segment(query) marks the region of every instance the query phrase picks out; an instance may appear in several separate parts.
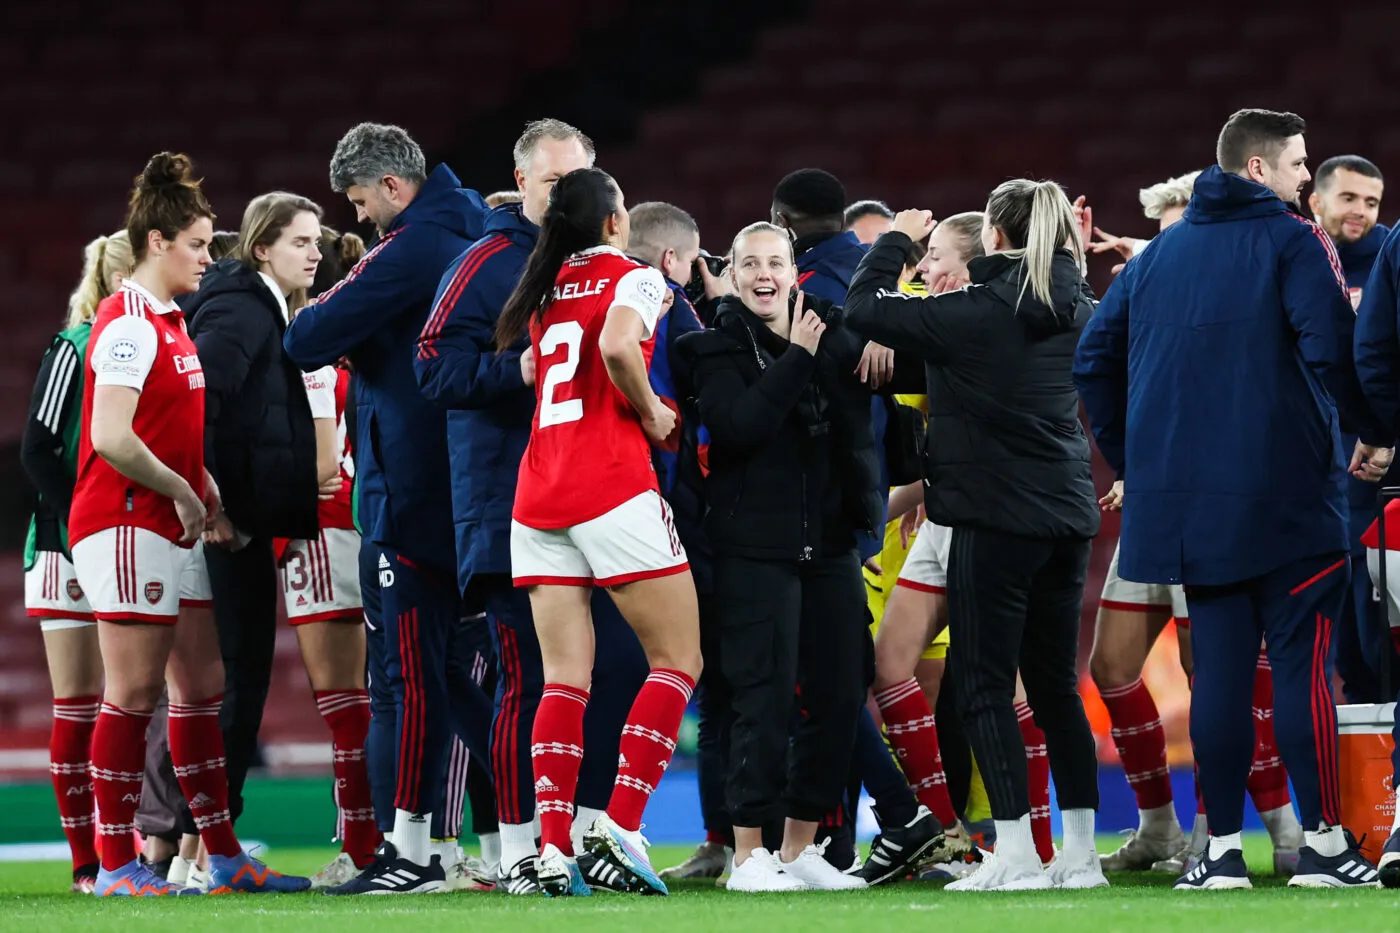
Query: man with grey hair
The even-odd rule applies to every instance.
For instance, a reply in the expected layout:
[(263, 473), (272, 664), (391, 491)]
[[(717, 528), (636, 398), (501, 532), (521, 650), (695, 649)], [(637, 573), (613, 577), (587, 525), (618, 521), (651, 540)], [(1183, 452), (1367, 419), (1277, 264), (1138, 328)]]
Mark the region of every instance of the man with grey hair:
[(347, 359), (354, 367), (358, 430), (356, 443), (360, 522), (364, 533), (360, 575), (382, 601), (382, 619), (369, 635), (383, 650), (371, 649), (371, 684), (390, 688), (393, 706), (383, 709), (388, 697), (376, 691), (375, 719), (385, 721), (396, 715), (397, 778), (393, 804), (392, 839), (363, 874), (327, 891), (331, 893), (422, 893), (441, 890), (445, 879), (439, 856), (431, 854), (431, 812), (442, 796), (450, 712), (464, 726), (462, 702), (471, 698), (471, 686), (448, 683), (448, 643), (459, 617), (459, 595), (453, 581), (453, 527), (442, 506), (450, 497), (445, 412), (422, 397), (413, 374), (413, 343), (428, 317), (442, 272), (481, 231), (487, 208), (476, 192), (463, 190), (446, 164), (426, 173), (423, 153), (400, 127), (366, 123), (354, 127), (340, 141), (331, 162), (331, 184), (355, 205), (358, 218), (374, 223), (382, 237), (345, 278), (300, 312), (286, 329), (285, 352), (306, 371)]
[[(499, 888), (511, 894), (538, 894), (531, 756), (531, 733), (545, 678), (527, 592), (512, 585), (509, 532), (518, 470), (527, 443), (535, 407), (533, 358), (526, 342), (499, 348), (494, 343), (495, 324), (540, 234), (554, 184), (567, 173), (594, 164), (594, 143), (579, 129), (553, 118), (529, 122), (513, 148), (514, 178), (522, 201), (499, 205), (486, 220), (483, 236), (458, 256), (440, 282), (433, 309), (418, 338), (414, 365), (422, 395), (449, 410), (447, 417), (458, 583), (469, 606), (483, 608), (492, 616), (499, 675), (491, 748), (500, 833)], [(594, 591), (592, 609), (598, 651), (585, 724), (585, 749), (576, 796), (575, 850), (582, 853), (579, 837), (608, 803), (616, 770), (619, 739), (631, 704), (648, 670), (640, 645), (604, 590)], [(616, 869), (584, 853), (578, 863), (590, 886), (626, 888)]]

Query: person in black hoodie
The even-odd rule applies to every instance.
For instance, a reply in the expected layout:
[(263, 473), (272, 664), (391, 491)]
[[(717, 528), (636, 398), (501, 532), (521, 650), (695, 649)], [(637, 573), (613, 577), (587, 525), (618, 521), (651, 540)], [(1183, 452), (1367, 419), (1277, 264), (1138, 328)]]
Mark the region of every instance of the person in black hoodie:
[(272, 538), (317, 538), (318, 476), (316, 434), (302, 372), (285, 354), (281, 342), (291, 310), (303, 305), (321, 257), (318, 246), (320, 207), (303, 197), (275, 191), (252, 200), (245, 211), (238, 245), (232, 254), (208, 269), (197, 292), (183, 303), (205, 373), (206, 464), (225, 495), (225, 512), (207, 536), (205, 551), (226, 673), (222, 714), (230, 788), (230, 812), (235, 820), (242, 811), (242, 786), (257, 749), (257, 738), (271, 677), (279, 589)]
[[(925, 503), (929, 521), (952, 528), (947, 596), (960, 712), (986, 784), (997, 829), (997, 851), (972, 875), (949, 886), (951, 891), (1106, 886), (1094, 845), (1094, 817), (1098, 802), (1095, 744), (1077, 690), (1078, 626), (1092, 538), (1100, 528), (1087, 439), (1080, 425), (1071, 368), (1079, 334), (1093, 313), (1094, 301), (1081, 273), (1082, 248), (1072, 207), (1057, 183), (1022, 180), (1003, 182), (989, 197), (982, 235), (987, 256), (968, 262), (971, 286), (927, 298), (901, 294), (896, 284), (912, 242), (929, 234), (934, 224), (927, 211), (903, 211), (862, 261), (849, 290), (845, 321), (853, 330), (898, 352), (918, 353), (927, 362), (929, 394)], [(1038, 725), (1043, 729), (1065, 825), (1064, 850), (1046, 873), (1031, 836), (1025, 751), (1013, 704), (1018, 666)]]
[[(836, 322), (840, 314), (827, 302), (791, 294), (797, 277), (790, 240), (778, 227), (762, 222), (743, 229), (734, 242), (732, 267), (736, 293), (719, 300), (713, 329), (684, 336), (679, 343), (709, 436), (706, 531), (713, 550), (713, 597), (720, 630), (723, 673), (732, 686), (735, 710), (727, 794), (737, 844), (729, 890), (755, 891), (864, 886), (826, 863), (814, 841), (819, 822), (841, 799), (866, 686), (866, 610), (855, 533), (872, 531), (882, 520), (879, 471), (870, 419), (870, 394), (855, 372), (864, 344)], [(781, 857), (762, 848), (762, 828), (785, 805), (788, 820)], [(789, 710), (799, 681), (805, 713), (788, 754)]]

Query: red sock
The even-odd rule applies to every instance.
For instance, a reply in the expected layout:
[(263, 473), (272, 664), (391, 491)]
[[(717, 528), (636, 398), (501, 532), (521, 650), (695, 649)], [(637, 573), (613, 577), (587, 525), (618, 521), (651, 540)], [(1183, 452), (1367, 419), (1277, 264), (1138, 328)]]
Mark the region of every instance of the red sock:
[(573, 855), (571, 832), (574, 810), (574, 800), (583, 750), (583, 720), (589, 696), (587, 691), (561, 684), (546, 684), (536, 714), (531, 737), (531, 757), (535, 788), (536, 811), (539, 817), (541, 846), (553, 844), (565, 855)]
[(150, 711), (128, 710), (103, 702), (92, 734), (91, 767), (96, 804), (100, 818), (97, 831), (101, 838), (101, 866), (109, 871), (119, 869), (136, 858), (134, 820), (141, 798), (147, 729), (152, 715)]
[(193, 704), (169, 703), (169, 745), (174, 770), (206, 849), (210, 854), (225, 857), (237, 856), (241, 851), (230, 817), (223, 741), (218, 719), (223, 695), (218, 695)]
[(730, 845), (729, 841), (723, 833), (713, 830), (707, 830), (706, 835), (706, 843), (726, 847)]
[(1272, 671), (1266, 656), (1261, 653), (1257, 665), (1253, 696), (1253, 708), (1256, 730), (1255, 755), (1247, 783), (1247, 788), (1257, 810), (1261, 813), (1289, 805), (1291, 801), (1288, 785), (1288, 778), (1276, 744), (1273, 719), (1273, 686)]
[(684, 712), (695, 687), (694, 681), (682, 671), (653, 669), (643, 684), (630, 710), (619, 744), (619, 766), (607, 813), (623, 830), (634, 831), (639, 829), (646, 804), (670, 763)]
[(318, 709), (331, 731), (333, 740), (333, 771), (335, 779), (335, 798), (339, 809), (342, 844), (342, 850), (351, 856), (357, 867), (363, 868), (370, 863), (382, 840), (382, 836), (375, 822), (364, 750), (370, 720), (368, 691), (364, 689), (352, 690), (318, 691), (314, 694)]
[(94, 791), (90, 765), (93, 733), (101, 705), (100, 696), (55, 699), (49, 749), (51, 778), (64, 832), (69, 844), (74, 870), (99, 862), (95, 844)]
[(1148, 690), (1140, 679), (1121, 687), (1101, 689), (1100, 693), (1110, 717), (1112, 737), (1127, 779), (1135, 794), (1139, 810), (1149, 810), (1170, 804), (1173, 798), (1166, 756), (1165, 734), (1157, 708)]
[(1051, 831), (1049, 789), (1050, 773), (1045, 736), (1042, 730), (1035, 724), (1032, 711), (1026, 702), (1016, 704), (1015, 709), (1023, 738), (1027, 760), (1028, 791), (1032, 832), (1038, 856), (1044, 864), (1054, 859), (1054, 849)]
[(934, 718), (926, 696), (916, 679), (911, 679), (877, 692), (874, 696), (885, 724), (887, 736), (896, 753), (897, 758), (919, 802), (930, 810), (938, 821), (947, 829), (956, 825), (957, 819), (947, 788)]

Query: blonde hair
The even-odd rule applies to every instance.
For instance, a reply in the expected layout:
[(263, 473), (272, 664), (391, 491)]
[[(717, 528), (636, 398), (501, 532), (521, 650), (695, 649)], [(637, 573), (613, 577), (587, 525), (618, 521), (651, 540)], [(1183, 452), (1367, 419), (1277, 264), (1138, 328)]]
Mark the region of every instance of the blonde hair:
[(1068, 241), (1078, 267), (1083, 269), (1083, 251), (1072, 206), (1064, 191), (1057, 182), (1016, 179), (998, 185), (989, 198), (986, 211), (987, 223), (1003, 232), (1012, 248), (1005, 251), (1006, 255), (1023, 260), (1024, 268), (1018, 306), (1028, 287), (1035, 298), (1047, 304), (1051, 303), (1051, 271), (1055, 252)]
[(965, 264), (974, 258), (983, 257), (985, 251), (981, 238), (981, 232), (984, 221), (984, 213), (979, 211), (969, 211), (951, 215), (938, 225), (949, 230), (956, 236), (956, 243), (960, 260)]
[(129, 275), (134, 268), (135, 260), (130, 239), (126, 231), (120, 231), (109, 236), (100, 236), (89, 243), (84, 250), (84, 264), (80, 281), (70, 297), (65, 328), (72, 328), (84, 323), (91, 323), (95, 316), (98, 303), (112, 294), (109, 283), (114, 274)]
[[(261, 195), (251, 201), (245, 210), (240, 229), (238, 242), (230, 255), (251, 269), (258, 270), (261, 261), (255, 257), (256, 247), (269, 247), (279, 239), (283, 231), (298, 214), (305, 212), (313, 213), (318, 220), (322, 217), (322, 209), (313, 201), (291, 193), (277, 191)], [(296, 289), (287, 299), (288, 309), (299, 308), (307, 303), (306, 289)]]
[(1159, 220), (1167, 209), (1187, 206), (1193, 194), (1195, 180), (1202, 173), (1198, 170), (1140, 189), (1139, 200), (1148, 219)]
[(509, 190), (501, 190), (488, 195), (483, 199), (489, 208), (495, 208), (506, 204), (523, 203), (523, 196), (519, 191)]
[(788, 245), (789, 249), (790, 260), (795, 263), (795, 254), (792, 244), (792, 240), (787, 231), (768, 221), (758, 221), (750, 224), (741, 229), (735, 236), (731, 245), (731, 260), (737, 257), (737, 249), (740, 241), (750, 235), (758, 233), (770, 233), (776, 235)]

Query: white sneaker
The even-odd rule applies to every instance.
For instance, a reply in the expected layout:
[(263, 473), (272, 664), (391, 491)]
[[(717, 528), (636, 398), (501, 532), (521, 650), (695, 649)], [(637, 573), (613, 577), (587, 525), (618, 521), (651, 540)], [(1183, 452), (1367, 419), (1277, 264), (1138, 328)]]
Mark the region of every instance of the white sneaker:
[(311, 879), (311, 888), (314, 890), (341, 885), (359, 876), (361, 872), (355, 865), (349, 853), (341, 852), (334, 859), (314, 875)]
[(778, 861), (783, 871), (803, 882), (812, 890), (846, 890), (863, 889), (868, 886), (864, 879), (858, 875), (849, 875), (834, 867), (824, 859), (825, 844), (807, 846), (793, 862)]
[(1050, 889), (1054, 886), (1050, 877), (1041, 866), (1034, 853), (1029, 861), (1012, 861), (994, 852), (986, 854), (976, 870), (961, 879), (948, 884), (943, 890), (950, 891), (1018, 891)]
[(1175, 821), (1164, 827), (1153, 827), (1153, 831), (1131, 830), (1126, 833), (1127, 838), (1123, 845), (1114, 852), (1101, 856), (1102, 869), (1108, 871), (1145, 871), (1157, 864), (1175, 856), (1187, 845), (1188, 839)]
[(499, 877), (499, 864), (489, 865), (482, 859), (467, 855), (445, 872), (446, 877), (444, 891), (491, 891), (495, 886)]
[(194, 888), (207, 893), (211, 885), (210, 872), (206, 869), (201, 869), (196, 865), (191, 866), (186, 884), (187, 888)]
[(1110, 886), (1096, 852), (1090, 849), (1071, 853), (1061, 852), (1056, 856), (1046, 871), (1054, 887), (1062, 889), (1087, 889)]
[(785, 870), (777, 855), (761, 848), (753, 850), (746, 862), (734, 867), (732, 859), (726, 890), (744, 893), (796, 892), (808, 890), (807, 884)]
[(178, 885), (182, 887), (187, 886), (191, 870), (195, 867), (195, 859), (186, 859), (176, 854), (171, 858), (171, 864), (166, 877), (167, 883)]

